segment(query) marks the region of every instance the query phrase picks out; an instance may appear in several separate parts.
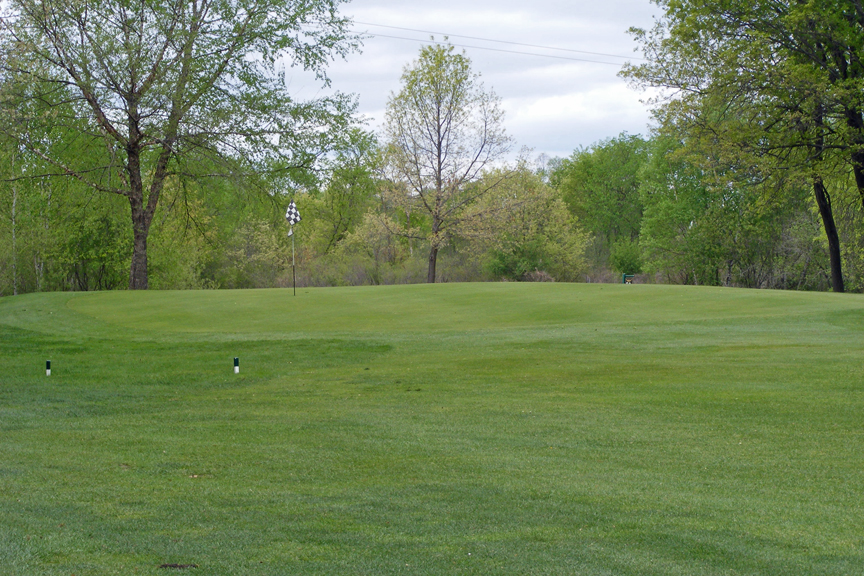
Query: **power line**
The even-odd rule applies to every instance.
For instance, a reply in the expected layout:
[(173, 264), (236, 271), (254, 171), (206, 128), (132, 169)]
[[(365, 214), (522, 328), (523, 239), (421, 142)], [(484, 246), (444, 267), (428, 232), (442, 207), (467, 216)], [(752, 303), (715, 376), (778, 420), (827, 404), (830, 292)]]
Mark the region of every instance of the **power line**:
[(602, 64), (616, 66), (621, 66), (621, 63), (607, 62), (578, 58), (563, 56), (549, 55), (529, 52), (525, 52), (487, 47), (458, 44), (433, 40), (426, 40), (373, 33), (367, 33), (373, 37), (378, 37), (396, 39), (417, 42), (432, 43), (440, 45), (447, 45), (457, 47), (483, 50), (506, 53), (557, 59), (572, 61)]
[[(505, 44), (549, 50), (554, 50), (567, 52), (625, 59), (644, 60), (643, 58), (632, 56), (624, 56), (612, 54), (592, 52), (572, 49), (530, 44), (486, 38), (439, 32), (409, 28), (354, 21), (354, 23), (369, 26), (416, 32), (436, 35), (449, 37), (466, 38), (466, 39)], [(520, 54), (523, 52), (515, 52)]]

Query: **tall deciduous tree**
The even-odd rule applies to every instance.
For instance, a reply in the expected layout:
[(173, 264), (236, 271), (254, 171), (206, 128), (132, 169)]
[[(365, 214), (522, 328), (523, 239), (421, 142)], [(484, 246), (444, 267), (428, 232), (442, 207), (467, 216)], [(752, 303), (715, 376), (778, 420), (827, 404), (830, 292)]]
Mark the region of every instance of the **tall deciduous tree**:
[(342, 0), (84, 0), (11, 0), (2, 19), (3, 45), (15, 47), (15, 57), (3, 59), (9, 77), (23, 80), (19, 95), (33, 104), (29, 108), (13, 103), (5, 112), (56, 130), (64, 129), (76, 135), (75, 155), (63, 154), (48, 130), (39, 138), (23, 136), (23, 145), (55, 168), (54, 174), (74, 177), (97, 191), (125, 196), (130, 206), (133, 240), (129, 288), (148, 288), (147, 239), (167, 177), (205, 177), (196, 170), (196, 157), (219, 161), (219, 176), (229, 173), (250, 173), (308, 167), (328, 145), (333, 130), (345, 127), (354, 104), (348, 97), (338, 96), (304, 103), (293, 101), (277, 68), (284, 62), (313, 72), (326, 83), (325, 66), (332, 57), (347, 54), (357, 43), (347, 30), (348, 21), (337, 14)]
[(503, 117), (498, 98), (492, 91), (485, 91), (467, 56), (455, 52), (453, 46), (438, 46), (422, 47), (418, 59), (406, 67), (402, 76), (402, 89), (388, 100), (386, 119), (386, 134), (389, 141), (388, 165), (392, 179), (398, 184), (391, 198), (407, 213), (416, 208), (429, 218), (428, 229), (405, 231), (406, 235), (414, 234), (430, 243), (427, 282), (435, 283), (437, 257), (440, 249), (464, 222), (468, 209), (507, 176), (503, 172), (500, 179), (480, 179), (484, 171), (509, 151), (511, 142), (503, 127)]
[(636, 243), (639, 234), (643, 209), (640, 197), (640, 170), (647, 160), (647, 143), (640, 137), (623, 133), (617, 137), (605, 140), (574, 152), (570, 157), (559, 162), (551, 172), (551, 182), (560, 192), (570, 210), (593, 236), (593, 258), (595, 265), (604, 265), (615, 247), (639, 247)]
[(619, 237), (635, 239), (639, 232), (642, 208), (639, 196), (639, 175), (641, 167), (647, 160), (647, 144), (642, 138), (624, 133), (615, 138), (605, 140), (583, 149), (578, 150), (555, 167), (552, 176), (553, 183), (561, 192), (570, 209), (579, 219), (582, 225), (595, 234), (604, 236), (609, 244)]

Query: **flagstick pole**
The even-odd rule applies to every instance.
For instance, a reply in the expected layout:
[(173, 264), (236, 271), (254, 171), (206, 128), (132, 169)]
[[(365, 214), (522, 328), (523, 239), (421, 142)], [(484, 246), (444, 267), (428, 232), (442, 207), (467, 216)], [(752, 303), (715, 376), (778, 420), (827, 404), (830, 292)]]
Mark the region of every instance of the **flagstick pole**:
[(292, 200), (285, 215), (289, 225), (289, 235), (292, 239), (292, 275), (293, 295), (296, 296), (296, 267), (295, 244), (293, 225), (297, 223), (301, 220), (299, 212), (296, 207), (295, 203)]
[(295, 244), (293, 232), (293, 226), (291, 235), (292, 239), (292, 277), (293, 291), (293, 295), (296, 296), (296, 279), (295, 256)]

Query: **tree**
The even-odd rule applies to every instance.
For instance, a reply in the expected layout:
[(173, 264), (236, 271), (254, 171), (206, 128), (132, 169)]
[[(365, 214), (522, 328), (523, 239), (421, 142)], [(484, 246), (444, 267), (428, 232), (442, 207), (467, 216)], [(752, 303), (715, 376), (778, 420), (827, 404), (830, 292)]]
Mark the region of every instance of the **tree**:
[(642, 170), (640, 189), (644, 211), (639, 243), (647, 272), (663, 274), (667, 281), (692, 284), (804, 289), (825, 289), (827, 282), (825, 251), (817, 240), (819, 225), (807, 195), (807, 180), (795, 172), (772, 171), (769, 178), (746, 165), (726, 165), (727, 158), (714, 143), (693, 142), (684, 135), (675, 133), (674, 126), (666, 125), (651, 139), (649, 160)]
[[(125, 269), (128, 274), (130, 239), (123, 234), (123, 203), (119, 197), (98, 194), (72, 179), (50, 179), (32, 177), (44, 172), (46, 165), (42, 159), (30, 153), (20, 145), (21, 135), (52, 140), (55, 147), (75, 148), (66, 131), (40, 132), (40, 126), (17, 125), (12, 115), (0, 115), (0, 179), (5, 193), (0, 195), (0, 292), (10, 289), (13, 294), (48, 289), (107, 289), (121, 284)], [(6, 104), (11, 84), (8, 75), (0, 85), (0, 102)]]
[[(485, 90), (477, 74), (471, 71), (471, 61), (463, 54), (455, 53), (453, 46), (423, 46), (417, 60), (405, 67), (402, 77), (402, 90), (389, 98), (386, 115), (386, 133), (388, 140), (387, 164), (390, 176), (395, 185), (390, 188), (390, 198), (398, 210), (405, 214), (406, 226), (401, 230), (404, 235), (423, 239), (429, 242), (427, 282), (434, 283), (436, 279), (436, 264), (439, 251), (458, 230), (471, 206), (506, 178), (506, 172), (498, 179), (482, 179), (483, 172), (510, 150), (510, 138), (505, 134), (499, 100), (493, 92)], [(416, 209), (428, 217), (428, 229), (409, 228), (410, 213)]]
[[(151, 2), (36, 0), (12, 0), (2, 18), (3, 65), (7, 81), (18, 83), (18, 100), (5, 100), (7, 114), (24, 123), (43, 125), (44, 132), (19, 131), (22, 146), (55, 168), (50, 174), (75, 178), (95, 190), (124, 197), (130, 208), (133, 236), (129, 288), (148, 288), (147, 238), (167, 179), (221, 177), (231, 174), (276, 174), (289, 178), (293, 171), (311, 167), (332, 140), (332, 134), (348, 124), (353, 101), (340, 95), (304, 103), (293, 101), (277, 68), (285, 58), (291, 65), (313, 71), (326, 84), (325, 66), (332, 57), (346, 54), (356, 46), (356, 39), (347, 32), (348, 21), (336, 13), (341, 0), (157, 0)], [(76, 154), (69, 154), (51, 134), (60, 131), (76, 135)], [(220, 167), (216, 173), (200, 171), (201, 165)]]
[(380, 155), (376, 138), (373, 134), (357, 129), (353, 129), (348, 132), (345, 145), (341, 147), (327, 164), (328, 172), (325, 184), (321, 192), (305, 199), (304, 213), (309, 215), (309, 228), (315, 228), (315, 242), (321, 254), (329, 254), (363, 221), (364, 215), (370, 207), (373, 197), (378, 193), (378, 184), (375, 178), (376, 172), (380, 164)]
[[(473, 228), (483, 232), (475, 235), (474, 242), (484, 253), (485, 266), (494, 279), (506, 278), (517, 281), (547, 280), (576, 281), (585, 270), (584, 256), (587, 236), (578, 225), (578, 220), (569, 211), (558, 190), (547, 185), (540, 174), (532, 172), (523, 166), (481, 202), (487, 205), (477, 211), (484, 224)], [(486, 177), (496, 177), (494, 172)], [(490, 213), (493, 217), (482, 217)]]
[(634, 136), (623, 133), (617, 137), (605, 140), (574, 152), (569, 158), (559, 161), (551, 171), (551, 183), (560, 191), (570, 210), (594, 237), (594, 264), (604, 266), (615, 244), (623, 245), (638, 238), (643, 210), (639, 193), (640, 171), (647, 159), (647, 143), (639, 136)]
[(587, 148), (578, 150), (570, 157), (557, 164), (552, 174), (552, 182), (561, 192), (570, 209), (590, 231), (596, 234), (604, 236), (608, 244), (621, 237), (635, 239), (638, 235), (642, 209), (639, 197), (639, 172), (647, 157), (647, 144), (641, 137), (623, 133), (617, 137), (601, 141)]
[(827, 183), (840, 170), (852, 171), (864, 207), (864, 66), (864, 11), (859, 2), (824, 0), (809, 2), (776, 2), (768, 0), (730, 0), (720, 3), (703, 0), (656, 0), (666, 14), (653, 31), (634, 30), (650, 62), (626, 70), (624, 74), (640, 83), (673, 89), (672, 98), (660, 111), (661, 117), (671, 117), (715, 139), (728, 155), (745, 154), (763, 170), (797, 170), (807, 172), (828, 242), (834, 291), (844, 291), (839, 239)]

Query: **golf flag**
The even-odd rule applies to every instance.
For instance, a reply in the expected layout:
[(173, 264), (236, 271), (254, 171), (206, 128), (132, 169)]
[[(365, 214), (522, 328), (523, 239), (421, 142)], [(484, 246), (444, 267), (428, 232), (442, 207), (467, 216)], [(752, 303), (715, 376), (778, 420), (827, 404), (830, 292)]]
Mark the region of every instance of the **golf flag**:
[(292, 282), (294, 295), (296, 296), (296, 278), (295, 255), (294, 248), (293, 225), (301, 221), (301, 217), (293, 200), (292, 200), (286, 212), (286, 219), (290, 227), (288, 236), (292, 238)]
[(297, 223), (301, 221), (301, 217), (293, 200), (289, 205), (286, 214), (286, 218), (290, 226), (292, 226)]

